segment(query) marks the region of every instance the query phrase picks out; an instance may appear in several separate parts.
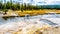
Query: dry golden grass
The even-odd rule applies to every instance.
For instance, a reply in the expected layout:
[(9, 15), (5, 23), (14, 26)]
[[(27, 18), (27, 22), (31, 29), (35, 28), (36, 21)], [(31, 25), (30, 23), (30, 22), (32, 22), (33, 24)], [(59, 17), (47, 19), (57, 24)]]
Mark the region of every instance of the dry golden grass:
[(11, 12), (13, 11), (8, 11), (9, 14), (14, 12), (14, 13), (19, 15), (17, 16), (25, 16), (26, 14), (30, 14), (31, 16), (36, 15), (43, 14), (51, 12), (60, 13), (60, 10), (52, 9), (53, 10), (49, 9), (44, 9), (42, 10), (31, 10), (23, 11), (23, 12), (19, 10), (17, 11), (15, 11)]

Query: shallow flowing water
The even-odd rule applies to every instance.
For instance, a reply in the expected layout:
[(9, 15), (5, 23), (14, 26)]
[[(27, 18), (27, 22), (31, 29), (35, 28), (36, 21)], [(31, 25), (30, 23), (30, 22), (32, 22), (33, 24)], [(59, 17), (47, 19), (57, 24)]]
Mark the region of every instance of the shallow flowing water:
[(1, 16), (0, 19), (0, 26), (2, 24), (14, 22), (26, 21), (28, 20), (31, 19), (35, 19), (38, 20), (36, 19), (48, 18), (60, 18), (60, 14), (55, 14), (57, 15), (42, 15), (32, 16), (28, 17), (30, 19), (26, 19), (28, 18), (26, 17), (15, 17), (9, 18), (6, 20), (4, 20)]

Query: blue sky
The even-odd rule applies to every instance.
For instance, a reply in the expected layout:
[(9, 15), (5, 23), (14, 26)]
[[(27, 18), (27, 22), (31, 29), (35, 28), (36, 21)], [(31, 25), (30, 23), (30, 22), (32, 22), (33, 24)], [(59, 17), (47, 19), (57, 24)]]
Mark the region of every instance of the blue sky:
[[(13, 1), (23, 3), (29, 3), (34, 5), (38, 4), (36, 5), (60, 5), (60, 0), (19, 0), (21, 1), (17, 0), (13, 0)], [(8, 1), (10, 0), (6, 0)]]

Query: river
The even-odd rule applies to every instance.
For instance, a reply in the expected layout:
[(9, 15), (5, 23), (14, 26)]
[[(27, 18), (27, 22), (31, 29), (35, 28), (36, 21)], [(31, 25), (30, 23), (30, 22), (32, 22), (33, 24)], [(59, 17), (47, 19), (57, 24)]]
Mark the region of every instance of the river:
[[(7, 20), (5, 20), (2, 17), (0, 17), (0, 25), (2, 25), (2, 24), (6, 24), (6, 23), (14, 23), (14, 22), (27, 21), (28, 22), (29, 20), (32, 20), (30, 22), (33, 22), (35, 19), (36, 21), (40, 19), (43, 19), (44, 18), (46, 19), (46, 18), (49, 18), (49, 19), (52, 18), (56, 20), (57, 18), (60, 18), (60, 14), (56, 14), (56, 15), (47, 15), (47, 14), (45, 15), (30, 16), (28, 18), (27, 17), (12, 17), (12, 18), (9, 18)], [(28, 19), (28, 18), (30, 18)], [(55, 18), (56, 18), (56, 19)]]

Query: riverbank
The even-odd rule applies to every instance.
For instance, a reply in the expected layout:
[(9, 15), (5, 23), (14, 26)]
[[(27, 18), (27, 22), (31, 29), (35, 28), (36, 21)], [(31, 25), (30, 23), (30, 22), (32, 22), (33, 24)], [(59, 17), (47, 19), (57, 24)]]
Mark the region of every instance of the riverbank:
[(21, 16), (22, 17), (26, 15), (27, 14), (31, 15), (29, 16), (41, 15), (52, 12), (59, 14), (60, 14), (60, 10), (52, 9), (42, 9), (44, 10), (40, 9), (42, 10), (29, 10), (23, 11), (23, 12), (19, 10), (15, 11), (9, 10), (8, 11), (6, 15), (7, 16)]

